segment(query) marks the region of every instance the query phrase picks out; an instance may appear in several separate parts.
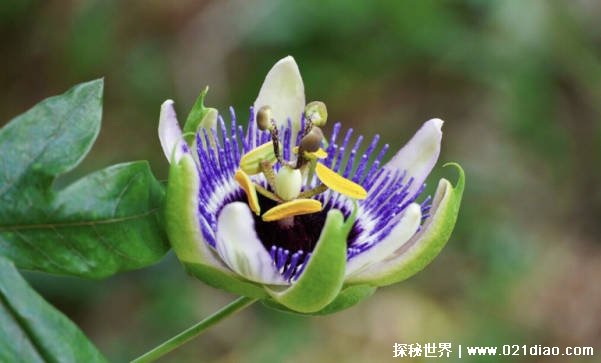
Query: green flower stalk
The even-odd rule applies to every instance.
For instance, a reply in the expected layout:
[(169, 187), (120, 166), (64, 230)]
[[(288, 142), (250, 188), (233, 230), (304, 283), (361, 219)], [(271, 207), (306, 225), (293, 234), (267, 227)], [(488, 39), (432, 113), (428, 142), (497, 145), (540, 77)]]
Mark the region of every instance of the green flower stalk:
[(205, 90), (192, 110), (182, 133), (171, 99), (162, 104), (159, 126), (161, 145), (171, 165), (166, 198), (166, 223), (168, 236), (179, 259), (190, 273), (210, 285), (246, 297), (260, 300), (267, 306), (302, 314), (326, 314), (350, 307), (373, 293), (376, 288), (405, 280), (422, 269), (437, 256), (451, 235), (457, 216), (464, 187), (464, 172), (458, 164), (450, 164), (458, 170), (459, 178), (455, 187), (445, 179), (440, 180), (433, 198), (422, 196), (426, 179), (439, 157), (443, 120), (435, 119), (425, 122), (409, 142), (386, 163), (380, 165), (389, 145), (380, 146), (377, 134), (361, 153), (362, 134), (351, 143), (353, 129), (348, 129), (342, 138), (341, 123), (336, 123), (329, 138), (325, 138), (321, 129), (326, 126), (328, 112), (324, 103), (316, 101), (306, 104), (303, 84), (298, 67), (292, 57), (286, 57), (275, 64), (268, 73), (250, 113), (249, 127), (245, 130), (237, 122), (233, 109), (228, 123), (215, 110), (204, 107)]

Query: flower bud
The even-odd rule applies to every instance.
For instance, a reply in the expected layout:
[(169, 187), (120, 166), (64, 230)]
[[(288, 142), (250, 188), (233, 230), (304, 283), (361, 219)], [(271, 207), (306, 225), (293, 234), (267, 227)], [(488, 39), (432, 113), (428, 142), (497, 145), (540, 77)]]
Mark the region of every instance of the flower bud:
[(326, 106), (323, 102), (319, 101), (313, 101), (306, 105), (305, 110), (305, 115), (306, 119), (310, 121), (315, 125), (320, 127), (325, 125), (327, 120), (327, 110)]
[(261, 130), (266, 130), (271, 128), (271, 107), (266, 105), (267, 106), (262, 106), (257, 112), (256, 120), (258, 128)]

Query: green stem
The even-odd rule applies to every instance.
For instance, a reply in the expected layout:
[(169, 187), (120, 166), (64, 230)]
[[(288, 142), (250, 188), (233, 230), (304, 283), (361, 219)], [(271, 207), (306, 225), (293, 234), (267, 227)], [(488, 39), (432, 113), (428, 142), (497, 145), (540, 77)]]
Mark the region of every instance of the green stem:
[(146, 363), (153, 362), (164, 355), (189, 341), (202, 333), (210, 327), (216, 324), (225, 318), (236, 313), (253, 304), (257, 299), (246, 297), (240, 297), (212, 315), (156, 347), (139, 357), (131, 361), (131, 363)]

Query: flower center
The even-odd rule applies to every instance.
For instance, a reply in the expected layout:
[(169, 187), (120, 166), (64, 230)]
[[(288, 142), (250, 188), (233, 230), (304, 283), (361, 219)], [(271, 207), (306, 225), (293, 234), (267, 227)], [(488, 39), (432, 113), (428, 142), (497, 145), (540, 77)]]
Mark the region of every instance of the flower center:
[[(281, 248), (289, 257), (301, 250), (304, 255), (311, 253), (319, 239), (322, 230), (327, 216), (327, 212), (331, 209), (331, 205), (327, 204), (321, 211), (313, 213), (295, 216), (291, 224), (265, 222), (260, 216), (254, 215), (255, 227), (257, 234), (267, 251)], [(347, 239), (347, 247), (352, 246), (362, 229), (357, 220), (352, 227), (351, 231)], [(276, 202), (260, 195), (259, 202), (262, 208), (272, 208), (278, 205)], [(344, 214), (345, 218), (349, 216), (351, 212), (346, 206), (341, 204), (335, 208), (340, 210)]]
[[(367, 193), (363, 187), (345, 178), (318, 162), (318, 160), (327, 157), (327, 153), (321, 148), (324, 138), (320, 126), (326, 125), (327, 111), (323, 102), (311, 102), (306, 108), (303, 116), (305, 123), (298, 145), (291, 151), (297, 156), (294, 161), (285, 160), (290, 153), (290, 143), (285, 142), (282, 150), (277, 123), (271, 116), (271, 108), (263, 105), (256, 114), (256, 122), (259, 129), (270, 133), (271, 141), (254, 148), (241, 157), (238, 170), (236, 174), (236, 180), (246, 193), (250, 209), (257, 215), (261, 215), (262, 207), (258, 195), (273, 202), (261, 218), (264, 222), (278, 221), (281, 228), (291, 227), (295, 217), (323, 211), (321, 201), (312, 198), (330, 189), (354, 199), (364, 199)], [(249, 177), (261, 173), (267, 182), (268, 188), (255, 182)], [(320, 184), (310, 184), (315, 174)], [(308, 185), (303, 192), (303, 184)]]

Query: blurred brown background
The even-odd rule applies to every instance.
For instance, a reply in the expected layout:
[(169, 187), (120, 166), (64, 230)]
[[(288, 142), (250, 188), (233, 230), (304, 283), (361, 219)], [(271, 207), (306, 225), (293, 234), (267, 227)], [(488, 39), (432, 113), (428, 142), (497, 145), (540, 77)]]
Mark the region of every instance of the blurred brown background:
[[(162, 362), (369, 362), (410, 361), (392, 357), (393, 343), (449, 342), (466, 345), (535, 344), (565, 346), (594, 346), (597, 357), (511, 357), (510, 362), (599, 362), (601, 350), (601, 3), (594, 1), (397, 1), (383, 2), (242, 0), (208, 1), (111, 0), (81, 1), (4, 0), (0, 4), (0, 86), (0, 125), (47, 96), (61, 93), (76, 83), (105, 76), (104, 128), (90, 155), (73, 177), (116, 162), (148, 158), (158, 179), (166, 179), (167, 167), (156, 136), (159, 106), (165, 98), (174, 98), (180, 117), (186, 115), (200, 89), (210, 84), (208, 103), (224, 111), (231, 104), (244, 121), (266, 73), (274, 62), (290, 53), (299, 62), (309, 100), (319, 99), (327, 103), (331, 120), (341, 120), (367, 135), (378, 133), (395, 148), (400, 147), (424, 121), (435, 116), (445, 119), (442, 161), (458, 161), (465, 167), (468, 183), (458, 224), (446, 249), (426, 270), (404, 283), (379, 290), (374, 297), (343, 313), (312, 319), (278, 313), (258, 305), (242, 313), (164, 358)], [(172, 254), (156, 266), (98, 282), (29, 273), (27, 277), (42, 294), (79, 324), (104, 353), (114, 362), (131, 359), (234, 299), (185, 275)], [(439, 164), (429, 182), (433, 187), (439, 177), (456, 178)], [(495, 357), (464, 357), (461, 362), (497, 362)]]

